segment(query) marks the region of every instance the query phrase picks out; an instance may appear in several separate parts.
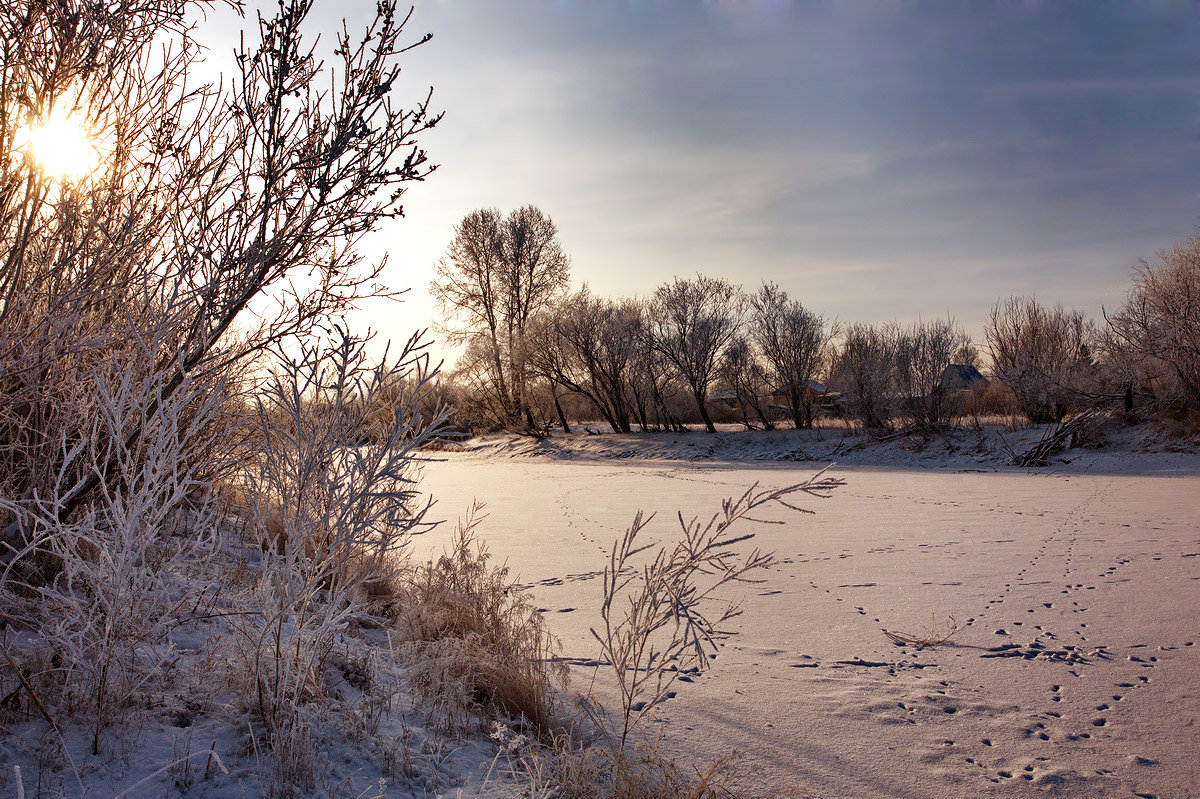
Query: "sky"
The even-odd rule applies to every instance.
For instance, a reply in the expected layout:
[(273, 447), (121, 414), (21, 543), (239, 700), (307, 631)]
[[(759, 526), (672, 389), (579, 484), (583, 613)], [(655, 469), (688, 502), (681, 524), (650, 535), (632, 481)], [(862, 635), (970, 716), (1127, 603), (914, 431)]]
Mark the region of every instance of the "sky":
[[(476, 208), (536, 205), (553, 218), (572, 264), (572, 282), (608, 296), (647, 295), (665, 281), (702, 272), (754, 289), (765, 279), (776, 282), (814, 311), (846, 322), (954, 318), (978, 342), (991, 304), (1015, 293), (1079, 308), (1094, 316), (1120, 303), (1137, 262), (1200, 232), (1200, 6), (1192, 2), (857, 2), (769, 0), (422, 0), (409, 23), (414, 40), (430, 32), (433, 40), (404, 56), (400, 100), (416, 103), (431, 86), (445, 120), (421, 140), (439, 171), (404, 195), (405, 218), (387, 224), (364, 245), (371, 257), (390, 256), (385, 278), (394, 288), (410, 288), (401, 306), (368, 304), (357, 321), (396, 339), (441, 320), (427, 289), (459, 219)], [(368, 0), (315, 0), (313, 31), (331, 30), (342, 15), (361, 28), (375, 5)], [(236, 43), (235, 20), (217, 17), (200, 32), (218, 58)]]

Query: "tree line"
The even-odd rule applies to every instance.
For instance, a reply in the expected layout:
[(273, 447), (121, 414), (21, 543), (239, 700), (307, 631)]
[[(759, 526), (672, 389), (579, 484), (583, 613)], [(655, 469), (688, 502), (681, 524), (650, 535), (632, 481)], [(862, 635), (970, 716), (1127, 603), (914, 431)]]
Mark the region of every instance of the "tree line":
[(1079, 311), (1017, 295), (997, 301), (989, 312), (982, 349), (951, 318), (902, 323), (843, 323), (816, 312), (770, 281), (750, 293), (718, 276), (675, 277), (644, 298), (608, 298), (570, 287), (570, 263), (550, 217), (531, 204), (505, 214), (496, 208), (472, 211), (460, 221), (430, 289), (446, 315), (443, 328), (450, 342), (466, 346), (447, 387), (460, 411), (460, 424), (476, 429), (546, 430), (553, 421), (569, 432), (573, 421), (601, 418), (616, 432), (678, 430), (697, 420), (711, 433), (720, 419), (736, 420), (749, 428), (813, 427), (817, 405), (862, 429), (878, 433), (901, 427), (932, 431), (964, 414), (990, 411), (1024, 415), (1032, 423), (1058, 422), (1087, 407), (1123, 400), (1128, 412), (1136, 402), (1163, 412), (1200, 413), (1200, 239), (1189, 240), (1136, 268), (1126, 301), (1098, 324)]

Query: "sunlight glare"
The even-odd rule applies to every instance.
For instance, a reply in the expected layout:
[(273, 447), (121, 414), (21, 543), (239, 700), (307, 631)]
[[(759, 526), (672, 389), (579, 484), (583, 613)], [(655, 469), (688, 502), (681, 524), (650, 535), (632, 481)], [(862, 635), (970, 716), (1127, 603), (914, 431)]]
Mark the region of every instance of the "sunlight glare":
[(16, 150), (33, 160), (48, 176), (61, 181), (77, 180), (93, 172), (101, 163), (100, 153), (87, 127), (81, 123), (78, 115), (72, 115), (69, 109), (59, 106), (45, 119), (31, 119), (18, 133)]

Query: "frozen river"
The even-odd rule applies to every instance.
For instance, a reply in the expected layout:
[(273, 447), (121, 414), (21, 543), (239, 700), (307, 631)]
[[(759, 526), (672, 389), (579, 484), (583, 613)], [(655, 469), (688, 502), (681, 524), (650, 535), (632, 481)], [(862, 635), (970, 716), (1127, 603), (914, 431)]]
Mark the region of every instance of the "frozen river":
[[(758, 545), (779, 557), (764, 583), (739, 587), (744, 614), (707, 674), (686, 685), (657, 712), (655, 729), (684, 760), (709, 762), (734, 749), (755, 796), (936, 798), (973, 796), (1174, 797), (1194, 795), (1200, 778), (1200, 482), (1195, 473), (1129, 474), (1118, 468), (1075, 474), (980, 473), (858, 466), (834, 471), (848, 483), (827, 500), (803, 500), (816, 516), (773, 510), (768, 516), (786, 524), (754, 526)], [(799, 482), (814, 471), (808, 464), (701, 464), (659, 461), (555, 461), (451, 456), (428, 467), (424, 485), (438, 499), (437, 516), (454, 519), (478, 498), (490, 514), (478, 531), (493, 553), (528, 584), (569, 658), (597, 656), (587, 628), (597, 622), (605, 550), (640, 509), (660, 514), (647, 532), (659, 540), (676, 534), (675, 510), (706, 516), (754, 482), (772, 488)], [(881, 631), (945, 628), (952, 618), (964, 627), (946, 645), (921, 650), (896, 647)], [(448, 537), (449, 525), (421, 540), (424, 550)], [(576, 673), (574, 688), (587, 688), (587, 674)]]

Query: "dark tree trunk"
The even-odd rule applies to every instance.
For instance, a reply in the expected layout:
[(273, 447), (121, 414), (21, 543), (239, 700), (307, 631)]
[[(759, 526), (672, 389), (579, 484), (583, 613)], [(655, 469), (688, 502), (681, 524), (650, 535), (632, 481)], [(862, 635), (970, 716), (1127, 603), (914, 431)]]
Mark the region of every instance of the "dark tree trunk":
[(570, 434), (571, 430), (560, 402), (557, 392), (554, 392), (554, 402), (561, 426), (563, 429), (564, 434)]
[(795, 429), (801, 429), (811, 427), (811, 415), (805, 413), (806, 409), (805, 404), (802, 399), (800, 391), (794, 388), (789, 390), (789, 402), (792, 412), (794, 425)]
[(775, 425), (770, 419), (760, 403), (756, 403), (754, 407), (756, 414), (760, 419), (763, 425), (764, 430), (770, 431), (775, 429)]
[(638, 422), (642, 432), (649, 432), (649, 427), (648, 420), (644, 403), (638, 403), (636, 409), (638, 418)]
[(707, 408), (703, 397), (699, 394), (695, 394), (694, 397), (708, 433), (715, 433), (716, 429)]
[(741, 412), (742, 422), (747, 431), (754, 430), (754, 428), (749, 419), (746, 409), (745, 404), (739, 401), (739, 408)]
[(590, 393), (585, 393), (585, 395), (610, 427), (613, 432), (621, 432), (620, 424), (617, 416), (603, 396), (595, 396)]

